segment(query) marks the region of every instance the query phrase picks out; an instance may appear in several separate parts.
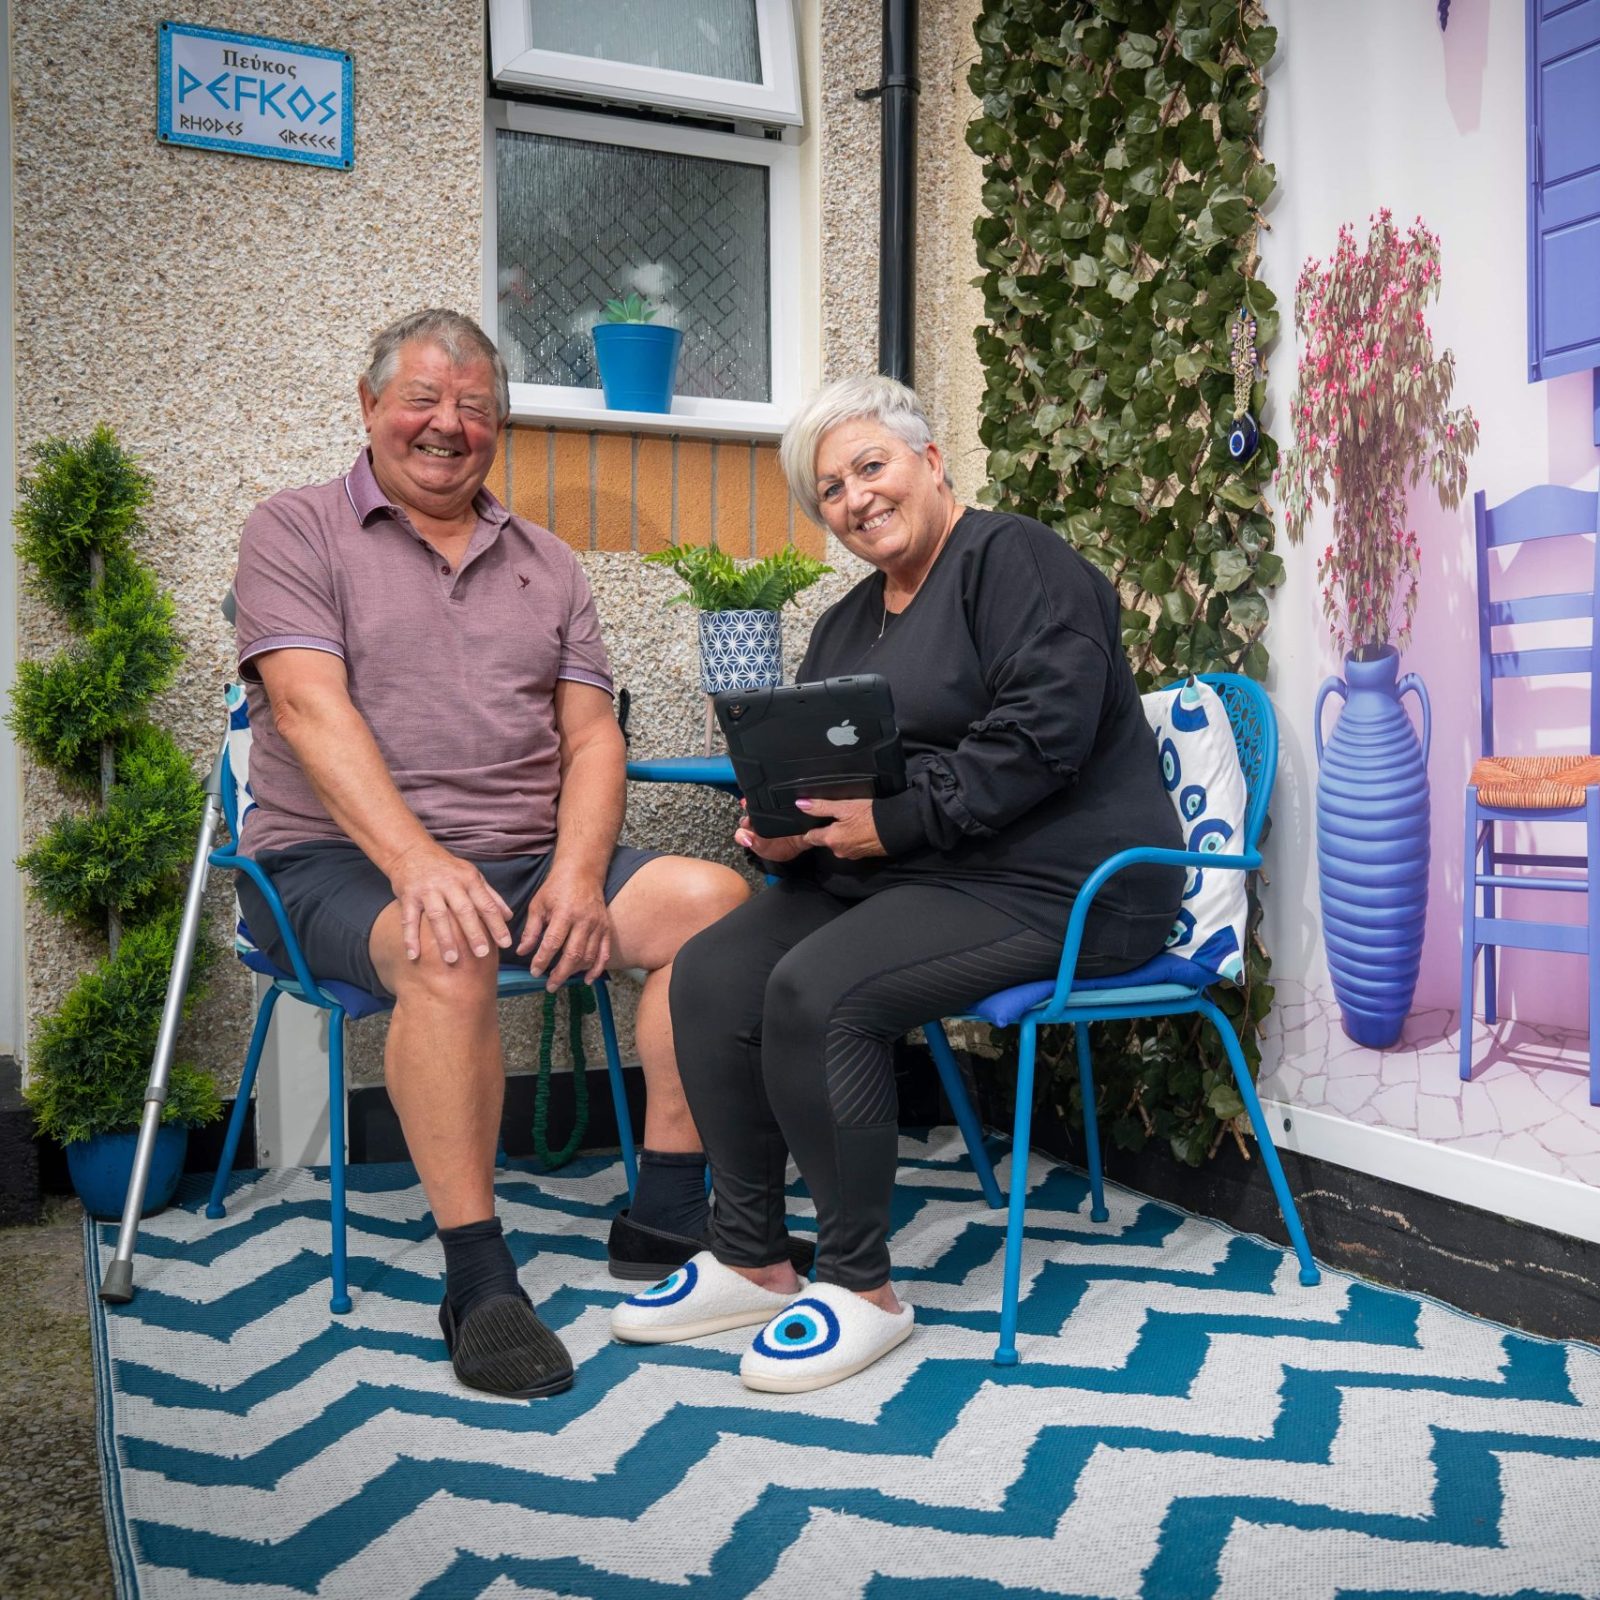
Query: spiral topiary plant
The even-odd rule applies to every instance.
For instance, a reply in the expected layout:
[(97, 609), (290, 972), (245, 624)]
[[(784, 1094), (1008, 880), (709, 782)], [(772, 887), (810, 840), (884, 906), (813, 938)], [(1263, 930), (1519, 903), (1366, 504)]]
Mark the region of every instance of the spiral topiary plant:
[[(1256, 141), (1266, 96), (1261, 74), (1277, 43), (1256, 0), (986, 0), (974, 29), (981, 54), (967, 81), (982, 103), (967, 140), (984, 161), (983, 215), (974, 224), (987, 322), (976, 333), (986, 384), (981, 421), (993, 504), (1027, 513), (1055, 528), (1120, 587), (1123, 638), (1143, 690), (1193, 671), (1234, 670), (1265, 677), (1266, 596), (1284, 574), (1263, 489), (1277, 461), (1278, 445), (1263, 429), (1254, 455), (1236, 462), (1227, 447), (1235, 407), (1229, 329), (1245, 309), (1264, 348), (1278, 329), (1274, 295), (1253, 275), (1260, 214), (1276, 183)], [(1196, 1164), (1217, 1147), (1244, 1110), (1219, 1044), (1199, 1018), (1175, 1023), (1101, 1026), (1095, 1052), (1109, 1137), (1125, 1148), (1163, 1137), (1182, 1161)], [(1253, 1068), (1259, 1060), (1258, 1031), (1273, 996), (1253, 902), (1243, 986), (1218, 991)], [(1041, 1061), (1062, 1112), (1079, 1111), (1070, 1029), (1041, 1033)], [(1248, 409), (1260, 419), (1266, 390), (1258, 372)]]
[[(32, 758), (53, 772), (80, 807), (59, 819), (18, 861), (35, 897), (53, 913), (106, 931), (108, 954), (76, 982), (57, 1011), (39, 1022), (30, 1051), (27, 1097), (40, 1131), (65, 1144), (138, 1128), (178, 928), (179, 902), (204, 803), (188, 761), (169, 735), (145, 719), (148, 702), (169, 684), (182, 654), (170, 601), (131, 550), (150, 481), (104, 425), (83, 440), (51, 439), (34, 449), (31, 469), (19, 485), (16, 547), (33, 590), (59, 610), (74, 638), (48, 660), (20, 662), (7, 723)], [(221, 1114), (212, 1078), (190, 1063), (174, 1062), (164, 1120), (196, 1126)], [(198, 979), (215, 954), (202, 934), (193, 969)]]

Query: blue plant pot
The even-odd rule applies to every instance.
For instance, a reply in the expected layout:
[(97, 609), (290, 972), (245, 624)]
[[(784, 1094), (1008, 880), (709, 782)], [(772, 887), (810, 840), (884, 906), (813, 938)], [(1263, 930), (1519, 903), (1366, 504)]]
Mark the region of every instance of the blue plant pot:
[(677, 363), (683, 336), (678, 328), (649, 324), (599, 323), (592, 329), (603, 391), (608, 409), (663, 413), (670, 411)]
[[(1414, 673), (1398, 679), (1398, 653), (1388, 645), (1371, 660), (1345, 659), (1345, 679), (1331, 678), (1320, 687), (1313, 724), (1319, 764), (1316, 811), (1320, 893), (1328, 965), (1345, 1032), (1358, 1043), (1377, 1050), (1395, 1043), (1410, 1010), (1419, 970), (1426, 914), (1430, 844), (1429, 788), (1426, 765), (1431, 734), (1431, 709), (1424, 684)], [(1322, 710), (1330, 693), (1346, 701), (1325, 749), (1321, 735)], [(1424, 712), (1420, 746), (1401, 699), (1415, 690)]]
[[(120, 1220), (131, 1177), (138, 1136), (136, 1132), (102, 1134), (64, 1146), (72, 1184), (86, 1211), (99, 1220)], [(149, 1216), (170, 1204), (183, 1169), (189, 1131), (187, 1124), (165, 1124), (158, 1129), (141, 1216)]]
[(763, 610), (732, 610), (699, 614), (701, 683), (707, 695), (733, 690), (747, 692), (782, 682), (781, 619), (779, 613)]

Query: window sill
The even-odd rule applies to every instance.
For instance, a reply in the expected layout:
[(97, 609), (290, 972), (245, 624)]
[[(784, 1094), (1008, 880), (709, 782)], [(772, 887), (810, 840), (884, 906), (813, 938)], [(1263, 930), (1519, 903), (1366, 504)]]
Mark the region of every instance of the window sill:
[(721, 403), (685, 397), (674, 398), (673, 409), (667, 413), (607, 409), (598, 390), (590, 402), (575, 398), (526, 397), (517, 393), (524, 385), (512, 385), (510, 421), (514, 424), (539, 424), (604, 431), (727, 439), (771, 440), (780, 437), (789, 419), (777, 406), (751, 403)]

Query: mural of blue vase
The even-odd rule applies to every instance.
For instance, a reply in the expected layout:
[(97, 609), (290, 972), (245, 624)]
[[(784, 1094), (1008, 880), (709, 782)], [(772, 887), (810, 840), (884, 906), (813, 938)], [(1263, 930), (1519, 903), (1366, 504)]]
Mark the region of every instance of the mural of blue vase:
[[(1317, 850), (1327, 961), (1346, 1033), (1359, 1044), (1380, 1050), (1396, 1042), (1409, 1012), (1419, 971), (1426, 915), (1430, 842), (1428, 763), (1432, 713), (1424, 683), (1413, 673), (1398, 679), (1398, 653), (1386, 645), (1369, 660), (1346, 656), (1344, 678), (1329, 678), (1318, 692), (1313, 726), (1319, 765), (1317, 788)], [(1329, 694), (1338, 694), (1345, 703), (1325, 749), (1322, 737), (1322, 711)], [(1423, 718), (1421, 745), (1401, 701), (1412, 690), (1419, 696)]]
[(781, 683), (782, 675), (781, 622), (779, 613), (766, 610), (726, 610), (699, 614), (701, 683), (707, 695), (730, 690), (749, 691)]

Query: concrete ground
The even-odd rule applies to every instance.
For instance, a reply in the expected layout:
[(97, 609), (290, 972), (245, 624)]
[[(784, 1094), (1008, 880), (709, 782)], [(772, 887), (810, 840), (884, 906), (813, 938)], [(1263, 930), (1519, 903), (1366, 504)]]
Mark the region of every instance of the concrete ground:
[(82, 1211), (76, 1200), (51, 1200), (42, 1224), (0, 1229), (0, 1322), (0, 1450), (6, 1465), (0, 1473), (0, 1595), (7, 1600), (107, 1600), (115, 1593), (100, 1499), (92, 1367), (83, 1276)]

